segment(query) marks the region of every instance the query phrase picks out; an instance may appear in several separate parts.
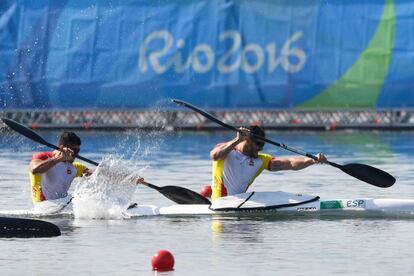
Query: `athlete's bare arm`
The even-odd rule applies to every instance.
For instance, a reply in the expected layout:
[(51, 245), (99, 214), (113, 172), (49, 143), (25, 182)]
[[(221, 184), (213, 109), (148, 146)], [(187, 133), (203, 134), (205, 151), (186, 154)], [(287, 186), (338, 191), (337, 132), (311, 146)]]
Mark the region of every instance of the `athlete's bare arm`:
[(44, 173), (54, 166), (58, 163), (60, 162), (71, 161), (73, 162), (73, 151), (67, 148), (63, 148), (62, 150), (58, 151), (54, 151), (54, 156), (45, 160), (40, 160), (36, 159), (31, 161), (29, 167), (31, 173), (34, 174), (40, 174)]
[(237, 136), (233, 139), (227, 142), (215, 147), (210, 153), (210, 157), (214, 160), (221, 160), (226, 158), (226, 157), (236, 145), (247, 139), (249, 134), (249, 130), (245, 128), (238, 128), (242, 131), (241, 132), (237, 132)]
[(315, 160), (311, 158), (306, 157), (298, 158), (274, 158), (269, 162), (271, 162), (270, 167), (269, 166), (270, 171), (293, 170), (300, 170), (305, 168), (311, 165), (319, 163), (326, 163), (327, 161), (326, 157), (322, 154), (320, 153), (316, 155), (317, 159), (318, 160)]

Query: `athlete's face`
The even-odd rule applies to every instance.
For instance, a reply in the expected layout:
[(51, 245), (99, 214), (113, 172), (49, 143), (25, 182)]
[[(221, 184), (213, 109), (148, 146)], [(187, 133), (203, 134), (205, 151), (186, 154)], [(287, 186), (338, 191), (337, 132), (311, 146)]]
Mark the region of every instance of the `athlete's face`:
[(245, 153), (249, 156), (257, 158), (258, 156), (258, 152), (262, 149), (255, 141), (251, 139), (247, 139), (246, 142), (246, 151)]
[(254, 144), (259, 152), (263, 150), (264, 144), (263, 142), (259, 141), (253, 141)]
[(80, 151), (80, 146), (78, 145), (72, 145), (68, 147), (71, 148), (73, 150), (74, 154), (78, 154)]
[(75, 154), (76, 156), (80, 151), (80, 146), (75, 144), (68, 144), (66, 145), (59, 145), (59, 148), (64, 149), (69, 149), (69, 151), (66, 151), (67, 156), (68, 155), (66, 160), (68, 161), (66, 162), (73, 162), (75, 158)]
[(80, 146), (78, 145), (73, 144), (70, 144), (63, 146), (66, 147), (72, 150), (74, 154), (78, 154), (80, 151)]

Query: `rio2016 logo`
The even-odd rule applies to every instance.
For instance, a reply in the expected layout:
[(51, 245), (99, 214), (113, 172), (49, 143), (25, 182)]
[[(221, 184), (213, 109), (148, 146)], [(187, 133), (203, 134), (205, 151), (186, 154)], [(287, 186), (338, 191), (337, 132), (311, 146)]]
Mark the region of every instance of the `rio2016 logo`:
[[(277, 46), (275, 42), (268, 43), (264, 48), (258, 44), (251, 43), (242, 47), (242, 38), (240, 33), (236, 31), (228, 31), (222, 32), (219, 36), (219, 42), (224, 42), (229, 40), (231, 46), (220, 56), (216, 56), (214, 49), (209, 44), (203, 43), (196, 45), (185, 60), (181, 51), (186, 47), (185, 41), (182, 39), (175, 40), (172, 34), (165, 30), (153, 32), (146, 36), (142, 44), (139, 49), (139, 72), (144, 73), (151, 69), (158, 74), (162, 74), (173, 68), (176, 73), (183, 73), (191, 68), (195, 72), (201, 74), (206, 73), (216, 68), (217, 71), (223, 74), (229, 74), (239, 70), (249, 74), (255, 73), (267, 64), (266, 73), (273, 73), (280, 65), (286, 73), (296, 73), (302, 70), (306, 62), (306, 55), (303, 49), (298, 47), (294, 47), (294, 43), (301, 39), (303, 35), (302, 31), (295, 32), (286, 40), (281, 48), (279, 56), (277, 53)], [(161, 41), (163, 45), (160, 49), (153, 50), (152, 43), (157, 40)], [(170, 56), (172, 51), (174, 51), (174, 55)]]

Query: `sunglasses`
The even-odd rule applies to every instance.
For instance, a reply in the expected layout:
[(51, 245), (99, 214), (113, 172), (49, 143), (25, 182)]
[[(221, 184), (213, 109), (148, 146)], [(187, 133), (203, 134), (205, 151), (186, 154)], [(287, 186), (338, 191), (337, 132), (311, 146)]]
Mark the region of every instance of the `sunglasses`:
[(78, 154), (80, 151), (80, 147), (68, 146), (66, 147), (70, 149), (75, 153), (73, 154)]

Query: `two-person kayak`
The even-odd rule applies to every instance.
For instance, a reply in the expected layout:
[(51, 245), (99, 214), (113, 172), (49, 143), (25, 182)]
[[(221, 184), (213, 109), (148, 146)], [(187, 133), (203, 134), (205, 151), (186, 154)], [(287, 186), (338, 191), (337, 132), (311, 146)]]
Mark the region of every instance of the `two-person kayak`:
[[(323, 213), (360, 214), (372, 213), (395, 214), (403, 214), (414, 215), (414, 199), (369, 198), (358, 197), (337, 199), (333, 198), (322, 198), (316, 196), (278, 191), (279, 192), (249, 192), (232, 196), (223, 197), (215, 201), (211, 204), (176, 204), (168, 206), (162, 206), (133, 204), (125, 211), (123, 217), (128, 218), (147, 216), (157, 216), (205, 215), (260, 214), (289, 213)], [(0, 215), (8, 215), (29, 217), (36, 216), (69, 216), (73, 215), (71, 204), (67, 204), (67, 198), (60, 201), (49, 202), (40, 208), (36, 208), (32, 210), (16, 210), (0, 211)]]

